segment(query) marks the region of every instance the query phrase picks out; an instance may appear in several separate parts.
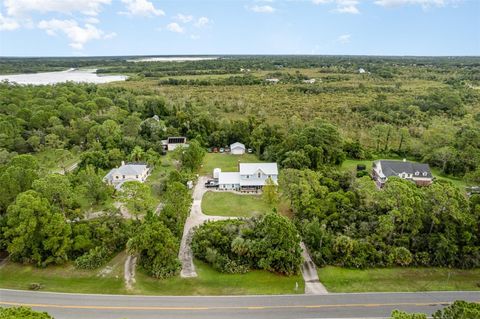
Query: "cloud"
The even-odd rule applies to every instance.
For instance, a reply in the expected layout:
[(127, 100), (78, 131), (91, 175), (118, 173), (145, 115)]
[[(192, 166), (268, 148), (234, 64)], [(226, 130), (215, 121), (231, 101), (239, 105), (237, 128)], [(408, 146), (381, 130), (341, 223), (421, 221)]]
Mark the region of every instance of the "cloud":
[(86, 23), (93, 24), (97, 24), (101, 21), (95, 17), (87, 17), (85, 20)]
[(42, 13), (55, 12), (66, 14), (71, 14), (77, 12), (91, 16), (97, 16), (101, 11), (103, 5), (111, 4), (111, 0), (33, 0), (4, 0), (4, 5), (7, 15), (14, 17), (20, 17), (32, 12), (38, 12)]
[(174, 19), (183, 23), (187, 23), (192, 21), (193, 20), (193, 16), (191, 15), (177, 14), (174, 18)]
[(374, 3), (381, 6), (386, 7), (397, 7), (407, 5), (419, 5), (425, 8), (436, 6), (437, 7), (442, 7), (448, 5), (448, 4), (458, 2), (458, 0), (376, 0)]
[(360, 12), (358, 8), (358, 6), (360, 2), (359, 0), (312, 0), (313, 3), (317, 5), (334, 4), (335, 4), (336, 8), (333, 11), (341, 13), (354, 14), (359, 14)]
[(151, 16), (163, 16), (166, 14), (163, 10), (155, 8), (152, 2), (145, 0), (122, 0), (122, 3), (124, 3), (127, 10), (126, 12), (123, 11), (118, 13), (123, 15), (138, 16), (142, 16), (146, 17)]
[(20, 27), (20, 25), (15, 19), (8, 17), (3, 16), (0, 12), (0, 31), (11, 31), (16, 29)]
[(346, 44), (350, 42), (351, 36), (350, 34), (343, 34), (345, 35), (340, 35), (337, 39), (336, 41), (342, 44)]
[(167, 30), (172, 31), (170, 32), (180, 33), (184, 33), (184, 28), (181, 27), (178, 23), (174, 22), (172, 22), (166, 26)]
[(48, 35), (54, 36), (58, 34), (59, 32), (65, 34), (70, 41), (69, 45), (73, 48), (77, 50), (81, 50), (88, 41), (94, 40), (105, 39), (109, 39), (115, 36), (115, 33), (104, 34), (104, 32), (93, 25), (86, 23), (83, 27), (79, 26), (75, 20), (64, 20), (52, 19), (50, 20), (43, 20), (38, 23), (38, 28), (45, 30)]
[(198, 19), (194, 25), (198, 28), (206, 27), (207, 26), (211, 23), (211, 20), (208, 18), (203, 16), (199, 18)]
[(250, 9), (248, 10), (258, 13), (271, 13), (275, 12), (275, 8), (269, 5), (255, 5), (247, 8)]

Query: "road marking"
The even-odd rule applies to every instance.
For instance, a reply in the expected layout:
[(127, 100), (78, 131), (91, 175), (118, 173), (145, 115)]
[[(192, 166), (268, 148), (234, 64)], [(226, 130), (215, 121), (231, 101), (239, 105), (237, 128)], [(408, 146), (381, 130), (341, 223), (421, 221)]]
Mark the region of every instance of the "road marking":
[[(0, 305), (13, 306), (23, 306), (43, 308), (83, 309), (108, 310), (166, 310), (177, 311), (222, 310), (259, 310), (270, 309), (307, 308), (305, 309), (314, 308), (335, 308), (358, 307), (369, 307), (402, 306), (431, 306), (448, 305), (453, 303), (449, 301), (419, 303), (417, 302), (389, 303), (378, 303), (364, 304), (360, 303), (342, 304), (331, 304), (309, 305), (289, 305), (267, 306), (230, 306), (188, 307), (155, 306), (106, 306), (84, 305), (69, 305), (47, 304), (20, 303), (18, 302), (0, 301)], [(480, 303), (480, 300), (475, 302)]]

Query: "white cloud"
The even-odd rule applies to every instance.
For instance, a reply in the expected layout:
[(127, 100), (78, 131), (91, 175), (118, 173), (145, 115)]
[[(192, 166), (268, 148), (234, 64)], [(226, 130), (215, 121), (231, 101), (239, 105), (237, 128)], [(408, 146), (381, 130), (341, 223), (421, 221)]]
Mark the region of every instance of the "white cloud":
[(111, 3), (111, 0), (37, 0), (4, 0), (4, 6), (8, 15), (17, 17), (26, 15), (31, 12), (38, 12), (42, 13), (55, 12), (67, 14), (78, 12), (87, 15), (93, 16), (98, 15), (102, 8), (102, 5), (106, 5)]
[(163, 16), (166, 14), (163, 10), (155, 8), (152, 2), (145, 0), (122, 0), (122, 3), (124, 3), (127, 10), (126, 12), (118, 12), (121, 14), (135, 16)]
[(191, 15), (178, 14), (173, 18), (183, 23), (187, 23), (192, 21), (193, 20), (193, 16)]
[(313, 3), (317, 5), (334, 4), (335, 4), (336, 7), (334, 11), (337, 12), (342, 13), (355, 14), (359, 14), (360, 12), (358, 8), (358, 6), (360, 2), (359, 0), (312, 0)]
[(114, 37), (116, 34), (114, 33), (104, 34), (104, 32), (93, 25), (86, 23), (83, 27), (79, 26), (75, 20), (64, 20), (52, 19), (50, 20), (43, 20), (38, 23), (38, 28), (45, 30), (48, 35), (54, 36), (58, 34), (58, 32), (65, 34), (70, 41), (69, 45), (73, 48), (77, 50), (81, 50), (87, 42), (92, 40), (107, 39)]
[(184, 28), (181, 27), (178, 23), (174, 22), (172, 22), (166, 26), (167, 30), (171, 31), (172, 32), (178, 33), (182, 33), (184, 32)]
[(351, 36), (350, 34), (343, 34), (345, 35), (341, 35), (337, 38), (337, 42), (341, 43), (342, 44), (346, 44), (350, 42)]
[(439, 7), (445, 6), (451, 3), (458, 2), (458, 0), (375, 0), (375, 4), (386, 7), (395, 7), (407, 5), (419, 5), (425, 8), (436, 6)]
[(4, 17), (0, 12), (0, 31), (11, 31), (16, 29), (20, 27), (19, 23), (14, 19), (9, 17)]
[(197, 18), (199, 19), (195, 22), (195, 26), (199, 28), (205, 27), (209, 25), (211, 22), (212, 21), (208, 18), (203, 16), (204, 17)]
[(255, 5), (247, 8), (250, 9), (248, 10), (258, 13), (271, 13), (275, 12), (275, 8), (269, 5)]
[(93, 24), (97, 24), (101, 21), (95, 17), (87, 17), (85, 20), (86, 23)]

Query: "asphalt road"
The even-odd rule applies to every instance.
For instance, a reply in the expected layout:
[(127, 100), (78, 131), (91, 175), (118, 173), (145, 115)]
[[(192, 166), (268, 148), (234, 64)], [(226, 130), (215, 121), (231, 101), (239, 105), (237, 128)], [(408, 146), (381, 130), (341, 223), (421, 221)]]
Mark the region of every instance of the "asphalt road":
[(480, 302), (480, 292), (435, 292), (413, 293), (368, 293), (346, 294), (310, 295), (257, 296), (197, 296), (181, 297), (102, 295), (72, 294), (8, 290), (0, 289), (0, 306), (25, 305), (41, 311), (47, 311), (57, 319), (86, 319), (90, 318), (103, 319), (115, 319), (126, 318), (130, 319), (169, 318), (216, 318), (220, 319), (265, 318), (277, 319), (288, 318), (388, 318), (393, 309), (397, 309), (415, 312), (423, 312), (429, 314), (455, 300), (464, 300)]

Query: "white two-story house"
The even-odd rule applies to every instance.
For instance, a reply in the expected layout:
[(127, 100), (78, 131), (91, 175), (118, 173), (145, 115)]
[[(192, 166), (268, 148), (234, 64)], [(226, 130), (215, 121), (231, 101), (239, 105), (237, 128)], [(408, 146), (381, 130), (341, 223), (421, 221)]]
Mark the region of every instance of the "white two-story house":
[(278, 167), (276, 163), (239, 163), (239, 172), (220, 172), (216, 169), (218, 173), (218, 188), (221, 190), (257, 190), (262, 188), (269, 177), (276, 185), (278, 182)]

